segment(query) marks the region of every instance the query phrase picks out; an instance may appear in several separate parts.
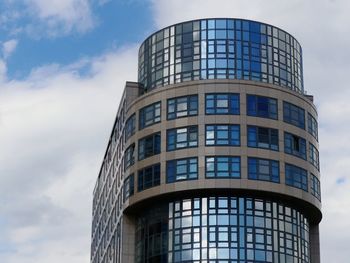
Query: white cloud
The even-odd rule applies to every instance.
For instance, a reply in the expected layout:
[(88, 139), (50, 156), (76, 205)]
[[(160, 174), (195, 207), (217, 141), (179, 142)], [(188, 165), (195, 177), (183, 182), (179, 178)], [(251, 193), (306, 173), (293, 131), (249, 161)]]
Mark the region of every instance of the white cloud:
[[(89, 0), (49, 0), (51, 1), (43, 0), (31, 0), (27, 2), (27, 6), (33, 17), (37, 17), (44, 25), (47, 28), (46, 33), (54, 37), (57, 34), (62, 34), (69, 33), (73, 30), (80, 32), (85, 32), (93, 28), (95, 24), (95, 20), (91, 10)], [(35, 34), (38, 33), (36, 30), (37, 25), (31, 24), (33, 25), (28, 26), (27, 30)]]
[(0, 59), (0, 86), (2, 82), (6, 79), (7, 67), (7, 66), (4, 60)]
[[(13, 80), (0, 82), (0, 201), (0, 226), (1, 230), (0, 241), (0, 261), (5, 263), (70, 262), (89, 262), (92, 193), (93, 189), (126, 79), (136, 81), (137, 48), (132, 46), (127, 49), (121, 49), (93, 58), (86, 58), (69, 66), (49, 65), (33, 70), (29, 77), (22, 81)], [(86, 75), (78, 74), (82, 68), (90, 73)]]
[(92, 10), (92, 4), (90, 0), (30, 0), (26, 1), (18, 0), (6, 0), (0, 4), (0, 28), (6, 31), (9, 35), (16, 36), (20, 34), (25, 33), (34, 38), (53, 37), (64, 36), (73, 33), (84, 33), (94, 28), (97, 24), (97, 19)]
[[(347, 262), (350, 254), (346, 246), (350, 243), (350, 210), (348, 209), (350, 202), (350, 162), (350, 142), (349, 138), (350, 128), (350, 94), (347, 83), (350, 70), (350, 48), (350, 19), (348, 13), (350, 2), (345, 0), (314, 0), (308, 1), (298, 0), (288, 1), (272, 0), (268, 1), (256, 0), (245, 1), (241, 0), (219, 0), (215, 1), (205, 0), (153, 0), (154, 19), (159, 28), (183, 21), (206, 17), (232, 17), (250, 19), (265, 22), (279, 27), (287, 31), (296, 37), (303, 47), (305, 87), (309, 94), (313, 94), (319, 111), (321, 169), (324, 218), (320, 229), (322, 262)], [(340, 177), (342, 184), (336, 182)]]
[(3, 43), (3, 55), (4, 59), (7, 59), (15, 50), (18, 44), (18, 40), (14, 39), (10, 39), (12, 40), (9, 40)]
[[(0, 237), (0, 262), (13, 263), (73, 262), (77, 263), (89, 261), (92, 192), (123, 88), (126, 80), (136, 80), (137, 46), (91, 58), (85, 58), (67, 66), (53, 64), (34, 69), (29, 77), (22, 81), (6, 79), (6, 62), (0, 59), (0, 225), (2, 231)], [(350, 25), (347, 11), (350, 7), (350, 1), (284, 1), (272, 0), (268, 2), (259, 0), (244, 1), (168, 0), (153, 0), (154, 19), (159, 27), (186, 20), (204, 17), (240, 17), (271, 23), (288, 31), (298, 39), (303, 47), (304, 59), (305, 87), (310, 94), (314, 94), (320, 117), (320, 132), (321, 164), (324, 218), (321, 227), (322, 262), (347, 262), (349, 257), (347, 246), (350, 242), (350, 210), (346, 209), (350, 202), (350, 178), (349, 173), (350, 143), (349, 139), (350, 105), (348, 101), (350, 94), (347, 88), (350, 52)], [(32, 25), (26, 28), (34, 34), (45, 34), (51, 30), (51, 34), (64, 34), (74, 31), (84, 32), (94, 26), (94, 19), (87, 0), (66, 0), (58, 1), (31, 0), (26, 2), (33, 15), (37, 15), (43, 26)], [(336, 184), (339, 178), (344, 178), (343, 184)], [(10, 21), (8, 16), (0, 21)], [(82, 70), (90, 74), (80, 75)]]

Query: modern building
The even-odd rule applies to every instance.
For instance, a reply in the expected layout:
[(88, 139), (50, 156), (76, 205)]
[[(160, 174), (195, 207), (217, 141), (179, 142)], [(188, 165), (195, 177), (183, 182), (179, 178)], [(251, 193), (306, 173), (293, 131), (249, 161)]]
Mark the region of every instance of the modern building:
[(197, 263), (244, 263), (248, 262), (299, 263), (320, 263), (319, 238), (319, 224), (321, 220), (320, 181), (317, 122), (317, 113), (312, 96), (306, 94), (303, 84), (302, 49), (295, 38), (279, 28), (263, 23), (239, 19), (202, 19), (172, 25), (153, 34), (144, 41), (139, 50), (138, 82), (127, 82), (94, 191), (91, 256), (91, 263), (164, 263), (190, 262)]

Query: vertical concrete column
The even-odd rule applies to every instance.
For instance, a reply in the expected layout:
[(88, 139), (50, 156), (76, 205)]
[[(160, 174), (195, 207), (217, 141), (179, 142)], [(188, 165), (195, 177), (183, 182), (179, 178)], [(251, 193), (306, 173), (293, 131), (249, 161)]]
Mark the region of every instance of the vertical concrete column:
[(310, 225), (310, 255), (311, 263), (320, 263), (320, 250), (319, 231), (319, 225)]
[(122, 253), (121, 262), (124, 263), (134, 263), (135, 261), (135, 219), (131, 216), (125, 215), (124, 213), (123, 217), (122, 226), (122, 240), (121, 249)]

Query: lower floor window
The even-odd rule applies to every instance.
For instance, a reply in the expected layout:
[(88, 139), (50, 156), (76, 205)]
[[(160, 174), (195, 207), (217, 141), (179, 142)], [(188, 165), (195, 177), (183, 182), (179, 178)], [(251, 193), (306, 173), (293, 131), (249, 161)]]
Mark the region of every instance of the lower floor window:
[(207, 178), (240, 178), (240, 157), (236, 156), (214, 156), (212, 157), (206, 157), (205, 160), (206, 167), (205, 174)]
[(295, 187), (301, 189), (305, 191), (308, 191), (308, 186), (307, 171), (304, 169), (294, 165), (288, 164), (286, 162), (285, 167), (285, 174), (286, 178), (285, 181), (287, 185)]
[(132, 174), (126, 178), (124, 182), (123, 197), (124, 201), (134, 194), (134, 174)]
[(197, 179), (198, 177), (198, 159), (196, 158), (188, 158), (184, 159), (181, 159), (168, 161), (167, 164), (167, 183), (171, 183), (177, 181), (186, 180)]
[(266, 262), (270, 263), (291, 262), (310, 263), (309, 234), (309, 223), (306, 217), (299, 211), (290, 207), (279, 201), (273, 201), (256, 198), (233, 196), (227, 196), (209, 197), (196, 197), (188, 199), (182, 198), (169, 202), (160, 203), (150, 208), (141, 216), (136, 219), (136, 263), (146, 262), (193, 263), (239, 263)]
[(279, 183), (280, 179), (279, 172), (279, 162), (274, 160), (264, 159), (249, 157), (248, 158), (248, 179), (255, 180), (269, 181), (277, 183)]
[(141, 191), (155, 186), (160, 185), (160, 164), (157, 164), (150, 166), (138, 171), (138, 191)]
[(321, 200), (321, 195), (320, 182), (319, 180), (315, 175), (311, 174), (311, 194), (315, 196), (317, 199)]

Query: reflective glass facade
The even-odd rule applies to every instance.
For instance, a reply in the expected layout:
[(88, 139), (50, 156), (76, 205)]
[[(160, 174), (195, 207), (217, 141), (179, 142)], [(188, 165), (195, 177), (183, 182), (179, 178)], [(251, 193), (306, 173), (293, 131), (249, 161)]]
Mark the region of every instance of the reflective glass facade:
[(275, 84), (303, 93), (302, 58), (302, 52), (301, 47), (294, 37), (279, 28), (259, 22), (236, 19), (203, 19), (174, 25), (158, 31), (145, 40), (139, 50), (139, 69), (138, 76), (139, 82), (143, 84), (146, 91), (154, 88), (176, 83), (193, 80), (214, 79), (235, 79), (250, 80)]
[(211, 197), (184, 199), (157, 206), (144, 215), (137, 218), (136, 245), (136, 262), (158, 262), (229, 263), (243, 263), (268, 262), (279, 263), (310, 262), (309, 251), (309, 222), (302, 213), (285, 204), (256, 198), (229, 196), (231, 197)]

